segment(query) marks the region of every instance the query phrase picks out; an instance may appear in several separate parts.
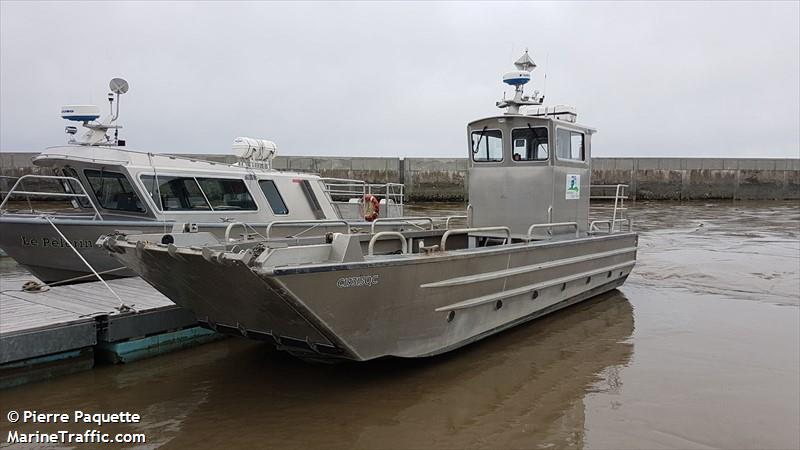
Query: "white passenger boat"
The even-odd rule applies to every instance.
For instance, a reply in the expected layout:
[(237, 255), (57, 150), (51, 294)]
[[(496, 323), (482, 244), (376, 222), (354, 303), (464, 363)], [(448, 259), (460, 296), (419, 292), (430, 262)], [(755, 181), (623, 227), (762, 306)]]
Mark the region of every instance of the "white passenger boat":
[(469, 165), (469, 190), (468, 227), (435, 227), (428, 223), (421, 228), (332, 233), (324, 243), (289, 246), (247, 236), (233, 243), (204, 232), (159, 233), (136, 235), (118, 233), (99, 240), (111, 254), (176, 303), (194, 311), (201, 323), (214, 330), (272, 342), (279, 348), (309, 360), (347, 359), (361, 361), (388, 356), (413, 357), (437, 355), (620, 286), (635, 266), (638, 239), (627, 220), (616, 218), (589, 222), (589, 196), (592, 128), (576, 124), (574, 108), (543, 108), (541, 95), (525, 96), (522, 89), (535, 65), (527, 53), (515, 63), (518, 69), (505, 75), (503, 81), (515, 88), (514, 98), (497, 102), (507, 113), (474, 121), (467, 126)]
[[(357, 180), (322, 178), (315, 174), (273, 170), (270, 165), (277, 149), (274, 143), (261, 139), (237, 138), (232, 145), (239, 162), (232, 164), (130, 150), (119, 136), (119, 95), (127, 91), (127, 82), (115, 78), (111, 84), (110, 105), (116, 100), (117, 109), (101, 122), (98, 107), (81, 105), (62, 107), (62, 118), (82, 123), (88, 132), (80, 139), (76, 139), (77, 127), (68, 125), (69, 145), (48, 148), (33, 159), (35, 165), (52, 171), (53, 175), (25, 175), (16, 180), (0, 205), (0, 248), (44, 282), (89, 281), (96, 279), (92, 269), (109, 277), (135, 275), (94, 245), (98, 237), (119, 230), (129, 233), (167, 232), (191, 222), (193, 228), (211, 232), (222, 240), (257, 232), (253, 227), (270, 225), (271, 239), (294, 243), (319, 241), (326, 232), (347, 230), (350, 225), (364, 225), (377, 218), (395, 217), (403, 215), (403, 185), (395, 183), (372, 184)], [(41, 196), (69, 200), (66, 209), (41, 211), (31, 199)]]

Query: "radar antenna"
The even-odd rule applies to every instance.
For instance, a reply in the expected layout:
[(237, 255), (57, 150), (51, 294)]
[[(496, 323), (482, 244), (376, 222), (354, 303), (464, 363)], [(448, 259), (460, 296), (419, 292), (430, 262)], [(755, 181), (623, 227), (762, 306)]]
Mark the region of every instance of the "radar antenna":
[(524, 53), (514, 64), (517, 70), (509, 72), (503, 75), (503, 82), (515, 88), (515, 94), (513, 99), (505, 99), (505, 93), (503, 100), (496, 102), (496, 106), (500, 108), (508, 108), (505, 114), (520, 114), (519, 110), (521, 106), (534, 105), (541, 105), (544, 100), (544, 95), (539, 96), (539, 91), (534, 91), (533, 96), (528, 96), (524, 95), (524, 85), (530, 81), (532, 70), (537, 67), (535, 63), (530, 57), (527, 48)]
[[(72, 144), (92, 146), (102, 145), (125, 146), (125, 141), (119, 139), (118, 131), (122, 126), (114, 124), (119, 116), (119, 109), (120, 95), (125, 94), (129, 89), (128, 82), (120, 78), (113, 78), (109, 84), (109, 88), (112, 92), (108, 93), (109, 108), (110, 106), (109, 117), (105, 122), (98, 121), (100, 114), (99, 109), (93, 105), (69, 105), (61, 107), (61, 117), (69, 121), (80, 122), (88, 130), (80, 140), (71, 137), (68, 142)], [(77, 133), (77, 126), (67, 126), (64, 131), (71, 136)], [(114, 128), (114, 137), (110, 138), (106, 132)], [(113, 104), (116, 99), (116, 112)]]

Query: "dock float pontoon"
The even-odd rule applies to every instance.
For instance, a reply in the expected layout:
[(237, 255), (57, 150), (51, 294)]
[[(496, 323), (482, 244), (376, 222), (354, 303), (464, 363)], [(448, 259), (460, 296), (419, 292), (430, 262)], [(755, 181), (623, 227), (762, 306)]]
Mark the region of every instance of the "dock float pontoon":
[(198, 327), (194, 314), (176, 305), (138, 278), (128, 278), (108, 281), (108, 285), (122, 299), (122, 303), (100, 282), (94, 282), (27, 291), (20, 289), (24, 281), (15, 277), (4, 277), (0, 296), (0, 389), (56, 376), (91, 369), (97, 361), (116, 363), (128, 362), (215, 340), (220, 336), (209, 330)]

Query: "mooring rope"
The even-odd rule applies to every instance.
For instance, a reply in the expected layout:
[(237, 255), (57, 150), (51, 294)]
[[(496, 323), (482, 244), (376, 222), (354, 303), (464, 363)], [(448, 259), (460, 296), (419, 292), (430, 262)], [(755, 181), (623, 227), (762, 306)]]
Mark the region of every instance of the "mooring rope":
[(69, 240), (53, 222), (48, 216), (41, 216), (50, 223), (50, 224), (59, 235), (67, 244), (79, 258), (92, 272), (112, 294), (121, 303), (121, 307), (126, 306), (121, 298), (106, 282), (102, 277), (80, 253), (73, 245)]

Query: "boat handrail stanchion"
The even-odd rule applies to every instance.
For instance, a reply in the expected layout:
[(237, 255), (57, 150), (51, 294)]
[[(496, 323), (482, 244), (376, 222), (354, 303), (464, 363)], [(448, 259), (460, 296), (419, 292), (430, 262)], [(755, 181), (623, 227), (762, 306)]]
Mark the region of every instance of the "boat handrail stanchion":
[(268, 224), (266, 228), (265, 238), (270, 239), (271, 228), (275, 225), (302, 225), (304, 224), (318, 226), (328, 224), (342, 224), (345, 226), (347, 235), (351, 233), (350, 223), (345, 220), (337, 219), (328, 219), (324, 220), (285, 220), (273, 221)]
[[(595, 206), (591, 208), (594, 210), (611, 210), (612, 217), (610, 221), (597, 221), (597, 223), (608, 223), (610, 228), (609, 232), (614, 232), (616, 228), (616, 222), (625, 221), (625, 212), (627, 209), (624, 202), (628, 197), (625, 190), (630, 185), (624, 184), (611, 184), (609, 185), (590, 185), (590, 188), (601, 189), (601, 195), (590, 195), (590, 199), (597, 200), (613, 200), (613, 206)], [(608, 195), (602, 191), (614, 188), (614, 195)]]
[(551, 223), (535, 224), (531, 225), (528, 229), (527, 236), (528, 240), (533, 240), (533, 231), (537, 229), (547, 228), (550, 233), (552, 233), (552, 228), (567, 227), (575, 227), (575, 238), (579, 237), (579, 228), (577, 222), (561, 222), (557, 223)]
[[(94, 211), (95, 215), (94, 218), (103, 219), (92, 198), (88, 194), (81, 182), (77, 178), (66, 176), (40, 175), (29, 174), (19, 177), (0, 204), (0, 211), (4, 211), (5, 206), (13, 194), (23, 194), (27, 196), (52, 196), (70, 198), (86, 198)], [(15, 189), (26, 179), (44, 179), (68, 181), (74, 181), (83, 193), (59, 192), (19, 191)], [(71, 184), (67, 184), (72, 189), (74, 189)]]
[(497, 226), (495, 227), (487, 227), (467, 228), (448, 230), (443, 234), (441, 240), (440, 247), (442, 251), (446, 251), (446, 242), (448, 238), (452, 235), (468, 234), (473, 233), (483, 232), (498, 231), (504, 231), (506, 235), (506, 241), (510, 242), (511, 230), (508, 226)]
[(462, 219), (468, 220), (468, 215), (453, 215), (451, 216), (447, 216), (446, 218), (445, 225), (445, 229), (449, 229), (451, 220), (455, 220)]
[(385, 236), (391, 236), (397, 238), (401, 243), (402, 253), (407, 255), (408, 251), (408, 245), (405, 237), (402, 233), (395, 231), (386, 231), (375, 233), (372, 237), (368, 245), (368, 256), (373, 256), (374, 246), (378, 239)]
[[(244, 232), (243, 237), (247, 240), (247, 230), (249, 225), (245, 223), (241, 222), (232, 222), (227, 225), (224, 235), (224, 241), (226, 244), (230, 242), (230, 234), (233, 228), (238, 225), (242, 227)], [(257, 233), (255, 229), (253, 230)]]
[(378, 218), (372, 221), (370, 229), (371, 234), (375, 234), (375, 228), (376, 224), (381, 223), (387, 225), (393, 222), (402, 223), (407, 223), (422, 229), (422, 228), (417, 225), (412, 223), (412, 221), (427, 221), (430, 225), (429, 231), (434, 229), (434, 222), (432, 217), (386, 217), (384, 218)]
[[(608, 226), (606, 233), (611, 234), (616, 230), (612, 228), (612, 220), (608, 219), (606, 220), (595, 220), (590, 223), (589, 228), (590, 233), (594, 233), (603, 232), (598, 225), (604, 224)], [(613, 220), (614, 222), (619, 223), (627, 224), (627, 230), (628, 232), (632, 231), (632, 220), (629, 218), (619, 218)], [(620, 226), (619, 231), (623, 231)]]

